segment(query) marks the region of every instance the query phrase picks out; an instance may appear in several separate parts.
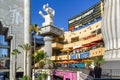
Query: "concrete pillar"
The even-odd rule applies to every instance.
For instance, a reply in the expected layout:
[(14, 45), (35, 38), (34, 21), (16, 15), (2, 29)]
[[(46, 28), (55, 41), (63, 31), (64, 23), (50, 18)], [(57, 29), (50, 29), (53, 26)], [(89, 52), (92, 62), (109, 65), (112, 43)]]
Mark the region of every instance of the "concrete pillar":
[(120, 29), (120, 0), (104, 0), (104, 12), (103, 17), (102, 28), (103, 38), (105, 43), (105, 47), (106, 51), (104, 56), (105, 60), (111, 61), (112, 60), (120, 60), (120, 33), (119, 35)]
[(44, 46), (45, 45), (44, 49), (44, 53), (45, 51), (50, 58), (52, 55), (52, 36), (45, 36), (44, 39), (44, 44), (45, 42)]
[[(29, 43), (29, 45), (31, 41), (30, 40), (30, 34), (29, 30), (30, 22), (30, 0), (24, 0), (24, 44)], [(29, 56), (30, 52), (29, 50), (27, 57), (27, 75), (30, 76), (31, 76), (31, 58)], [(25, 69), (25, 65), (24, 68)], [(22, 36), (22, 35), (21, 34), (21, 36)], [(24, 56), (25, 56), (25, 55), (24, 54)], [(25, 71), (26, 70), (24, 70), (24, 71)]]
[(14, 51), (12, 50), (16, 48), (16, 44), (15, 35), (11, 34), (12, 38), (11, 41), (10, 45), (11, 43), (10, 47), (10, 79), (13, 80), (15, 79), (15, 74), (16, 76), (15, 69), (15, 56), (11, 54), (12, 51)]
[[(14, 80), (13, 75), (13, 71), (14, 73), (13, 68), (13, 56), (10, 54), (11, 55), (10, 58), (10, 73), (9, 73), (10, 75), (10, 79)], [(13, 48), (12, 45), (13, 40), (12, 42), (13, 38), (11, 41), (11, 51), (10, 49), (11, 53), (10, 51), (11, 54)]]
[[(105, 45), (105, 49), (106, 49), (105, 51), (104, 58), (106, 61), (107, 62), (103, 65), (102, 66), (103, 69), (120, 69), (119, 67), (120, 65), (120, 32), (119, 34), (120, 30), (120, 0), (104, 0), (104, 12), (102, 22), (102, 30), (103, 38)], [(111, 74), (113, 73), (108, 73)]]

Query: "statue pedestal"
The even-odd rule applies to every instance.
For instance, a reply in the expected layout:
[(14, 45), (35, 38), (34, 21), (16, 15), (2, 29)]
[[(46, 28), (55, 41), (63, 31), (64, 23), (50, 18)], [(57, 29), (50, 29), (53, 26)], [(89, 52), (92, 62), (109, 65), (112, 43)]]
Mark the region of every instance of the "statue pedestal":
[(52, 41), (53, 37), (59, 36), (63, 34), (63, 30), (60, 29), (52, 25), (47, 25), (49, 26), (45, 26), (41, 27), (41, 31), (40, 32), (41, 36), (44, 36), (44, 42), (45, 44), (44, 49), (44, 53), (45, 51), (50, 58), (52, 55)]

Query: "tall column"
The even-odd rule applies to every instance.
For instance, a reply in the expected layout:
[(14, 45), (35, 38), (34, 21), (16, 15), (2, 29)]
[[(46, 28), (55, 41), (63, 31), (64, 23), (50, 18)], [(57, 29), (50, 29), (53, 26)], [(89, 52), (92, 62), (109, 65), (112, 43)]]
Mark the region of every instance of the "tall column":
[[(30, 34), (29, 30), (30, 22), (30, 0), (24, 0), (24, 42), (25, 44), (28, 43), (30, 44), (31, 40), (30, 42)], [(31, 76), (31, 58), (29, 57), (30, 51), (29, 51), (27, 55), (27, 75), (30, 76)], [(25, 69), (25, 65), (24, 68)], [(24, 56), (25, 56), (25, 55), (24, 54)], [(24, 64), (25, 64), (25, 63), (24, 62)], [(24, 71), (25, 71), (26, 70), (24, 70)]]
[[(118, 61), (120, 61), (120, 33), (119, 35), (120, 29), (120, 0), (104, 0), (104, 10), (102, 26), (102, 31), (103, 37), (105, 44), (105, 48), (106, 50), (104, 55), (104, 59), (109, 62), (107, 63), (106, 64), (107, 67), (105, 68), (116, 68), (114, 67), (118, 68), (115, 66), (120, 66), (119, 64), (120, 64), (120, 63), (116, 63)], [(111, 61), (113, 62), (110, 62)]]
[(52, 55), (52, 36), (45, 36), (44, 39), (45, 44), (44, 51), (46, 52), (49, 57), (49, 59)]
[(45, 36), (44, 39), (45, 44), (44, 51), (45, 52), (46, 52), (49, 57), (49, 59), (52, 55), (52, 36)]
[(120, 29), (120, 0), (104, 0), (104, 5), (105, 3), (104, 7), (103, 22), (102, 31), (104, 39), (106, 52), (105, 53), (104, 58), (107, 60), (120, 60), (120, 33), (119, 35)]
[(16, 71), (15, 68), (16, 70), (15, 64), (16, 66), (15, 61), (15, 56), (11, 54), (11, 51), (12, 53), (13, 49), (16, 49), (16, 38), (15, 34), (11, 34), (12, 38), (10, 42), (10, 73), (9, 72), (10, 76), (10, 80), (11, 79), (15, 80), (16, 78)]
[[(10, 54), (10, 74), (9, 72), (10, 76), (10, 79), (14, 80), (13, 74), (14, 76), (14, 71), (13, 66), (14, 68), (13, 63), (14, 63), (13, 60), (13, 56)], [(13, 44), (12, 46), (13, 38), (11, 41), (11, 51), (10, 49), (11, 52), (9, 53), (11, 53), (13, 49)]]

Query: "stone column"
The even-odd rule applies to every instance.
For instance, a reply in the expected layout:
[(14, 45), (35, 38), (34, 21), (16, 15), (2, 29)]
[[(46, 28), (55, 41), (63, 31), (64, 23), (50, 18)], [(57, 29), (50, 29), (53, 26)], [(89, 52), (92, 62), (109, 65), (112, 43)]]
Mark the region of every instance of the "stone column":
[(52, 55), (52, 36), (45, 36), (44, 39), (44, 44), (45, 42), (44, 46), (45, 45), (44, 49), (44, 53), (45, 51), (49, 57), (49, 59)]
[[(24, 44), (28, 43), (29, 45), (31, 41), (30, 40), (30, 34), (29, 30), (30, 22), (30, 0), (24, 0)], [(30, 76), (31, 76), (31, 58), (29, 57), (30, 51), (29, 51), (27, 55), (27, 75)], [(25, 65), (24, 68), (25, 69)], [(22, 36), (22, 35), (21, 34), (21, 36)], [(25, 55), (24, 54), (24, 56), (25, 56)], [(24, 62), (24, 64), (25, 64), (25, 63)], [(24, 71), (25, 71), (26, 70), (24, 70)]]
[(105, 47), (106, 51), (104, 57), (106, 60), (117, 60), (119, 59), (120, 61), (120, 53), (119, 55), (120, 51), (120, 33), (119, 35), (120, 29), (120, 0), (104, 0), (104, 9), (103, 20), (102, 31), (105, 44)]
[[(105, 68), (115, 68), (115, 66), (120, 66), (120, 62), (116, 64), (114, 64), (118, 61), (120, 61), (120, 0), (104, 0), (104, 11), (102, 23), (102, 31), (103, 37), (105, 44), (105, 48), (106, 50), (104, 55), (104, 59), (110, 63), (106, 63), (107, 67)], [(113, 62), (110, 62), (111, 61)]]
[[(10, 79), (14, 80), (13, 74), (14, 76), (14, 71), (13, 66), (14, 68), (13, 63), (14, 63), (13, 59), (13, 55), (10, 54), (10, 71), (9, 75), (10, 73)], [(12, 52), (13, 48), (13, 38), (11, 41), (11, 46), (10, 50), (11, 52), (10, 53)]]
[[(12, 49), (16, 49), (16, 36), (12, 34), (11, 35), (12, 37), (10, 45), (10, 73), (9, 72), (10, 76), (10, 79), (13, 80), (15, 79), (16, 72), (15, 71), (17, 70), (15, 70), (17, 66), (15, 68), (15, 55), (12, 55), (11, 52), (14, 50)], [(17, 65), (17, 64), (16, 63), (16, 65)]]

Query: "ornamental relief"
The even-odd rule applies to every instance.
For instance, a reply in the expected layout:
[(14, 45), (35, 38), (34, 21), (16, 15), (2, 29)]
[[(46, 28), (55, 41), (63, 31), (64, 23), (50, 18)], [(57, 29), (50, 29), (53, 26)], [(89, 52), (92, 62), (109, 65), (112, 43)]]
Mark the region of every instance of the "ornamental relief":
[[(13, 26), (14, 27), (23, 25), (24, 18), (23, 14), (24, 15), (23, 9), (24, 10), (22, 7), (24, 6), (20, 4), (21, 3), (17, 1), (13, 2), (17, 4), (14, 4), (8, 1), (8, 2), (0, 0), (0, 6), (1, 10), (0, 15), (0, 22), (1, 20), (3, 25)], [(8, 3), (10, 4), (7, 4)], [(21, 5), (18, 5), (19, 4)]]

